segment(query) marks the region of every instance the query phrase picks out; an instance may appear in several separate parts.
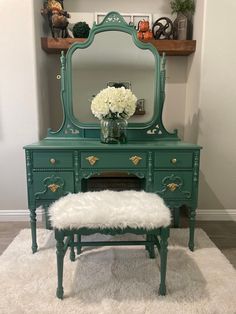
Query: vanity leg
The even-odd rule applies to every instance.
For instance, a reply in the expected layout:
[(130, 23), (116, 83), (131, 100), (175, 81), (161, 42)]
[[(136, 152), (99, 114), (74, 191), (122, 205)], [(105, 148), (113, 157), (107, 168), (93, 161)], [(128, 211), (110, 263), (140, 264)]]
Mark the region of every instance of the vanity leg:
[(56, 252), (57, 258), (57, 275), (58, 279), (57, 288), (56, 294), (59, 299), (63, 299), (64, 292), (63, 285), (63, 268), (65, 251), (67, 251), (64, 248), (64, 236), (63, 231), (60, 231), (56, 229), (55, 232), (55, 238), (57, 242), (56, 246), (57, 250)]
[(160, 235), (160, 279), (159, 294), (163, 296), (166, 295), (166, 277), (167, 261), (168, 243), (169, 232), (169, 228), (168, 227), (166, 228), (161, 228)]
[(194, 208), (189, 208), (189, 241), (188, 245), (190, 250), (193, 251), (194, 251), (194, 239), (195, 227), (195, 223), (196, 209)]
[(30, 208), (30, 222), (31, 228), (32, 244), (32, 251), (33, 253), (37, 252), (38, 247), (36, 239), (36, 208)]

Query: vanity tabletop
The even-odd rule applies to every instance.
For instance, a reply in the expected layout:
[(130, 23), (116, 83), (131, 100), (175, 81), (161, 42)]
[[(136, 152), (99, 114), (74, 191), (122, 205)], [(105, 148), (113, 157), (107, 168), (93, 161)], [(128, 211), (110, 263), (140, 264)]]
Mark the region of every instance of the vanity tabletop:
[(201, 149), (202, 147), (196, 144), (188, 143), (180, 141), (130, 141), (125, 144), (104, 144), (97, 140), (92, 140), (64, 139), (60, 138), (57, 139), (44, 139), (38, 142), (28, 145), (24, 146), (24, 149), (82, 149), (86, 149), (117, 150), (143, 149)]

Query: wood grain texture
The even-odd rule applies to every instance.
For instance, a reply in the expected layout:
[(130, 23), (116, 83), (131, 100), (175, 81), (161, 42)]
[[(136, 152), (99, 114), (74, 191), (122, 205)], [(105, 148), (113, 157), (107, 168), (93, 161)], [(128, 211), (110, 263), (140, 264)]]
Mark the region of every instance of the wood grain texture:
[[(154, 45), (160, 54), (164, 52), (169, 56), (186, 56), (192, 54), (196, 49), (196, 40), (157, 40), (153, 39), (151, 40), (141, 40), (144, 42), (149, 42)], [(87, 39), (81, 38), (56, 38), (58, 39), (42, 37), (41, 40), (41, 46), (44, 51), (50, 54), (58, 54), (62, 51), (67, 51), (73, 43), (78, 42), (83, 42)]]

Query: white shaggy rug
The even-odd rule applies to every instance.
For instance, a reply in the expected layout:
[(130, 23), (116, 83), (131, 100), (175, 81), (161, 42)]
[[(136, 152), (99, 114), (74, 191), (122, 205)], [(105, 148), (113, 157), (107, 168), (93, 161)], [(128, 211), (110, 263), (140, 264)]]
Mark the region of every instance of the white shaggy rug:
[(190, 252), (186, 247), (188, 236), (188, 229), (171, 229), (168, 261), (167, 278), (167, 297), (158, 296), (159, 274), (159, 259), (147, 259), (145, 250), (141, 247), (89, 248), (80, 255), (74, 263), (69, 261), (68, 253), (65, 257), (64, 270), (64, 285), (65, 297), (63, 302), (55, 297), (56, 287), (56, 265), (55, 244), (52, 231), (38, 229), (39, 252), (33, 255), (30, 251), (31, 242), (30, 229), (25, 229), (16, 237), (0, 258), (0, 314), (18, 313), (41, 313), (79, 313), (84, 314), (91, 313), (105, 313), (109, 314), (132, 313), (138, 314), (159, 313), (177, 313), (190, 314), (195, 313), (206, 314), (236, 314), (236, 271), (224, 256), (215, 246), (201, 229), (196, 229), (196, 252)]

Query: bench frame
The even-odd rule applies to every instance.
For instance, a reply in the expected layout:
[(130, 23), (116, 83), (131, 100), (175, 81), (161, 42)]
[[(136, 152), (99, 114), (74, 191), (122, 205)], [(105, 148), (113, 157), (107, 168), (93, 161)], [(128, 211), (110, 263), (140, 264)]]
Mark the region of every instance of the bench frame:
[[(75, 247), (77, 250), (77, 254), (81, 254), (82, 247), (95, 246), (111, 246), (144, 245), (148, 253), (150, 258), (155, 258), (155, 253), (154, 246), (156, 246), (158, 250), (160, 258), (160, 277), (159, 294), (163, 296), (166, 294), (166, 282), (165, 284), (166, 274), (168, 245), (169, 227), (162, 227), (148, 230), (144, 228), (133, 228), (127, 227), (123, 229), (119, 228), (98, 228), (94, 229), (90, 228), (66, 229), (59, 229), (55, 228), (55, 238), (57, 242), (56, 246), (57, 250), (56, 252), (57, 258), (57, 272), (58, 282), (56, 295), (59, 299), (63, 299), (64, 292), (63, 285), (63, 273), (64, 257), (68, 248), (70, 248), (70, 260), (75, 262)], [(99, 241), (91, 242), (81, 241), (81, 236), (94, 234), (97, 233), (111, 235), (119, 235), (129, 233), (140, 235), (146, 235), (146, 240), (140, 241)], [(75, 236), (77, 236), (77, 241), (75, 241)]]

